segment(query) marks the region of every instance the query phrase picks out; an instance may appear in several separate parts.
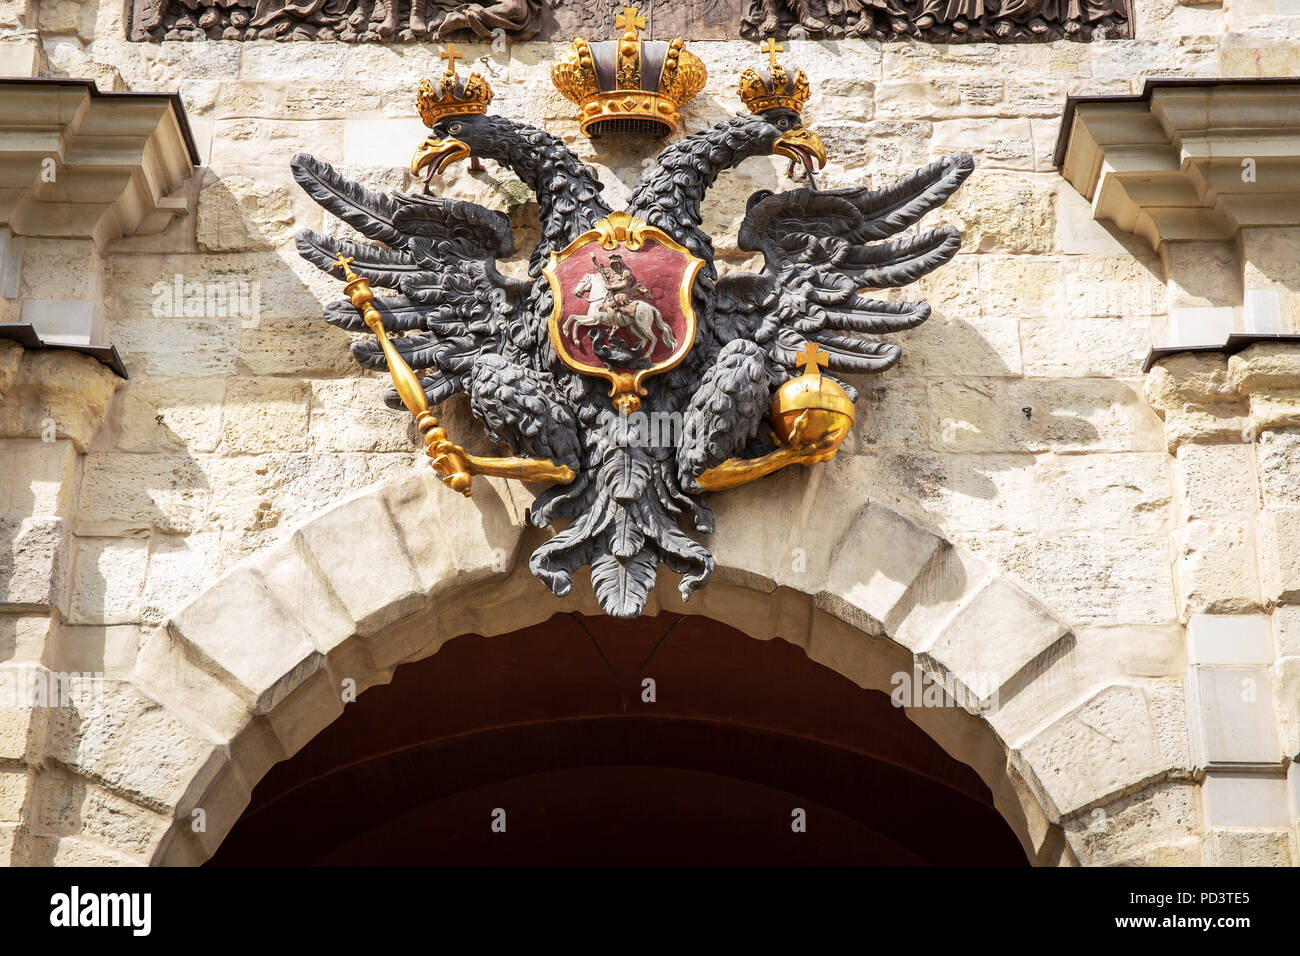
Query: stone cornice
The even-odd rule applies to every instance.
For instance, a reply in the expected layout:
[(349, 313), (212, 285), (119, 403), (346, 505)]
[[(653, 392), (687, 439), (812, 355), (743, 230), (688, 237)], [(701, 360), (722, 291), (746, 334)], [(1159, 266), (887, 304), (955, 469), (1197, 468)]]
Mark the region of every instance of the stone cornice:
[(181, 102), (175, 94), (103, 93), (89, 80), (0, 79), (0, 223), (21, 236), (92, 238), (99, 247), (117, 237), (161, 232), (173, 218), (187, 211), (185, 199), (174, 194), (191, 175), (198, 158)]
[(1231, 240), (1241, 228), (1300, 226), (1300, 78), (1273, 78), (1266, 80), (1219, 80), (1148, 81), (1142, 94), (1135, 96), (1070, 98), (1054, 158), (1063, 176), (1092, 204), (1094, 219), (1109, 221), (1125, 231), (1144, 237), (1157, 251), (1165, 241)]

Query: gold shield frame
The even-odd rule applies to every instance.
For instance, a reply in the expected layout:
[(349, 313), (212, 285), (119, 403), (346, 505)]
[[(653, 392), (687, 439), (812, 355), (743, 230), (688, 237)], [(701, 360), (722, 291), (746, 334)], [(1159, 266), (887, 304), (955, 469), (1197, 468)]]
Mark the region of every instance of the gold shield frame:
[[(641, 383), (646, 377), (668, 371), (677, 366), (693, 346), (696, 330), (696, 318), (691, 301), (691, 294), (696, 276), (705, 263), (661, 230), (625, 212), (616, 212), (595, 223), (593, 228), (577, 237), (561, 252), (551, 254), (550, 261), (544, 270), (552, 291), (553, 307), (548, 326), (552, 347), (565, 365), (581, 373), (606, 379), (611, 384), (610, 395), (614, 404), (624, 415), (640, 409), (641, 397), (648, 393)], [(684, 333), (678, 347), (669, 357), (647, 369), (623, 371), (588, 364), (571, 355), (564, 344), (559, 327), (564, 308), (561, 285), (556, 270), (560, 263), (595, 241), (606, 251), (616, 250), (621, 245), (633, 252), (641, 249), (647, 239), (651, 239), (685, 258), (686, 264), (679, 289), (680, 305), (685, 321)]]

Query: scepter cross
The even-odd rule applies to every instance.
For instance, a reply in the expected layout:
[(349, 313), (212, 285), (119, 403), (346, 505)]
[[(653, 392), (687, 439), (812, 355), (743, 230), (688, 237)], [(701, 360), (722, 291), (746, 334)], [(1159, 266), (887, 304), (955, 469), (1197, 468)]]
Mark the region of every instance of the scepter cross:
[(337, 261), (332, 264), (331, 269), (342, 269), (346, 278), (350, 281), (356, 278), (349, 266), (354, 261), (354, 257), (345, 257), (341, 251), (337, 255)]
[(776, 42), (774, 38), (769, 38), (764, 40), (760, 47), (760, 51), (769, 55), (769, 63), (770, 69), (774, 69), (777, 65), (776, 60), (776, 55), (784, 50), (783, 45)]
[(456, 60), (464, 58), (462, 53), (456, 50), (454, 43), (449, 43), (446, 49), (439, 54), (441, 58), (447, 61), (447, 67), (449, 73), (456, 74)]

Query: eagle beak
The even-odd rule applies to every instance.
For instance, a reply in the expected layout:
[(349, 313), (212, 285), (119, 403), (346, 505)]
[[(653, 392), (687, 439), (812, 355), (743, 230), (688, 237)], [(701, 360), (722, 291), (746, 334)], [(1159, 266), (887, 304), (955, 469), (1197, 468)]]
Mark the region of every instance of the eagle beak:
[(436, 173), (440, 173), (452, 163), (471, 156), (471, 149), (466, 143), (454, 138), (439, 139), (430, 137), (420, 144), (411, 162), (410, 168), (412, 175), (418, 176), (425, 167), (431, 167), (425, 175), (426, 182)]
[(813, 159), (817, 160), (818, 168), (824, 168), (826, 161), (826, 149), (820, 138), (808, 128), (800, 127), (783, 134), (773, 143), (772, 153), (801, 163), (808, 172), (811, 182), (814, 174)]

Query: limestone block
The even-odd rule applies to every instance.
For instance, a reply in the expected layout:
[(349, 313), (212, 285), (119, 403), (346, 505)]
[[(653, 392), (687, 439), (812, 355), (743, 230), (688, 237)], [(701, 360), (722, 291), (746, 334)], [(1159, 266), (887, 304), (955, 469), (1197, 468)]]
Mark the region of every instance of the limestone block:
[(1139, 687), (1111, 685), (1078, 708), (1053, 723), (1019, 748), (1020, 757), (1033, 769), (1052, 809), (1048, 816), (1059, 818), (1153, 779), (1166, 770), (1152, 724), (1146, 696)]
[(337, 121), (295, 121), (265, 118), (216, 119), (210, 166), (220, 170), (236, 167), (269, 166), (284, 168), (295, 153), (309, 146), (309, 151), (317, 158), (330, 163), (340, 163), (343, 159), (343, 139), (344, 123)]
[(978, 168), (1029, 170), (1034, 169), (1033, 152), (1033, 137), (1028, 119), (1017, 117), (995, 119), (965, 118), (935, 122), (931, 151), (935, 157), (962, 152), (972, 153)]
[[(913, 586), (945, 544), (941, 539), (876, 501), (857, 509), (851, 520), (833, 525), (825, 543), (830, 544), (823, 588), (814, 595), (816, 606), (869, 631), (882, 627), (888, 632), (893, 631), (914, 603)], [(820, 549), (810, 543), (806, 548), (811, 580), (818, 580), (816, 564), (821, 560)]]
[(1244, 402), (1241, 406), (1222, 404), (1180, 407), (1164, 412), (1166, 445), (1171, 454), (1187, 443), (1230, 444), (1249, 441), (1259, 428), (1246, 414)]
[[(35, 77), (40, 75), (43, 66), (47, 66), (39, 37), (35, 35), (12, 34), (0, 39), (0, 75), (15, 77)], [(21, 25), (15, 22), (24, 17), (27, 4), (24, 0), (6, 0), (0, 7), (0, 25), (8, 28)]]
[(263, 315), (255, 326), (240, 329), (238, 343), (238, 360), (251, 374), (348, 375), (356, 374), (358, 367), (348, 350), (350, 334), (325, 323), (319, 316), (319, 309), (314, 300), (295, 318), (277, 318)]
[(1200, 803), (1198, 787), (1188, 782), (1166, 782), (1124, 797), (1062, 822), (1067, 839), (1084, 865), (1107, 865), (1147, 853), (1151, 847), (1174, 845), (1200, 835)]
[(1027, 475), (1028, 485), (1022, 489), (1007, 489), (1010, 496), (999, 494), (1009, 510), (1030, 514), (1032, 530), (1076, 530), (1107, 528), (1119, 531), (1153, 531), (1167, 528), (1170, 501), (1168, 457), (1163, 453), (1128, 452), (1116, 454), (1098, 452), (1084, 455), (1039, 455)]
[(161, 702), (189, 725), (202, 728), (205, 734), (219, 741), (232, 741), (253, 719), (252, 711), (240, 693), (202, 669), (201, 663), (185, 656), (189, 648), (174, 640), (164, 627), (142, 634), (131, 680), (146, 695)]
[(1269, 506), (1300, 507), (1300, 429), (1265, 430), (1260, 434), (1257, 448), (1259, 476), (1264, 505)]
[(300, 529), (301, 538), (330, 587), (356, 623), (358, 634), (367, 636), (413, 612), (427, 600), (427, 595), (405, 550), (400, 532), (379, 493), (371, 490), (328, 511)]
[(1064, 310), (1064, 283), (1060, 264), (1051, 258), (1020, 256), (986, 256), (979, 259), (980, 310), (986, 315), (1004, 315), (1020, 318), (1060, 315)]
[(73, 768), (119, 793), (146, 800), (156, 806), (173, 807), (180, 802), (188, 788), (209, 778), (219, 760), (212, 742), (125, 681), (106, 679), (97, 682), (97, 690), (84, 696), (76, 707), (51, 709), (47, 758)]
[(0, 823), (16, 823), (20, 822), (32, 778), (30, 772), (23, 768), (0, 770)]
[[(1013, 745), (1031, 736), (1052, 718), (1082, 703), (1109, 684), (1134, 678), (1181, 679), (1187, 667), (1182, 629), (1174, 625), (1144, 626), (1114, 626), (1096, 625), (1077, 629), (1072, 636), (1059, 641), (1017, 677), (999, 689), (995, 707), (989, 715), (989, 722), (1002, 739)], [(1159, 690), (1166, 686), (1162, 683), (1152, 688), (1151, 710), (1161, 750), (1173, 762), (1185, 767), (1189, 762), (1187, 755), (1185, 706), (1180, 692), (1175, 704), (1168, 704)], [(1165, 714), (1166, 707), (1176, 707), (1177, 715)]]
[(1159, 261), (1147, 256), (1140, 258), (1125, 256), (1106, 256), (1070, 257), (1065, 260), (1065, 314), (1072, 318), (1124, 318), (1165, 314), (1168, 308), (1163, 270)]
[(962, 103), (962, 92), (959, 82), (954, 79), (896, 79), (890, 78), (876, 84), (876, 115), (883, 119), (930, 119), (951, 117), (957, 114)]
[(1258, 509), (1259, 503), (1254, 446), (1247, 444), (1184, 444), (1177, 449), (1175, 473), (1180, 512), (1184, 519), (1195, 520), (1241, 514), (1251, 514)]
[(981, 590), (990, 579), (991, 571), (988, 566), (964, 549), (952, 547), (941, 548), (913, 582), (909, 601), (895, 609), (891, 616), (898, 622), (891, 627), (890, 636), (895, 642), (914, 652), (928, 645), (939, 634), (959, 608)]
[(1029, 176), (993, 170), (973, 177), (943, 206), (942, 221), (960, 230), (963, 251), (976, 253), (1042, 254), (1054, 251), (1054, 233), (1056, 229), (1056, 214), (1054, 206), (1055, 188)]
[(66, 602), (69, 545), (67, 524), (63, 519), (52, 517), (23, 518), (13, 517), (0, 517), (0, 607), (9, 610), (31, 610), (60, 607)]
[(519, 547), (524, 525), (524, 514), (531, 501), (519, 483), (493, 479), (475, 478), (470, 500), (450, 492), (434, 475), (431, 469), (425, 468), (384, 485), (381, 491), (423, 588), (455, 592), (477, 582), (496, 581), (513, 570), (520, 558)]
[(1204, 848), (1204, 864), (1210, 866), (1288, 867), (1295, 864), (1290, 830), (1215, 828), (1206, 833)]
[(205, 183), (199, 195), (197, 214), (197, 240), (201, 250), (216, 252), (271, 249), (289, 240), (295, 230), (294, 199), (287, 186), (271, 184), (243, 175), (227, 175), (218, 177), (210, 173), (211, 181)]
[(1267, 508), (1259, 515), (1259, 548), (1265, 600), (1281, 604), (1300, 603), (1300, 508)]
[(75, 477), (78, 454), (69, 440), (10, 439), (0, 441), (0, 459), (6, 463), (0, 474), (0, 514), (22, 514), (34, 516), (47, 516), (67, 513), (75, 496)]
[(71, 604), (68, 619), (71, 624), (120, 624), (138, 622), (140, 618), (140, 596), (147, 563), (149, 546), (147, 540), (141, 537), (121, 537), (117, 538), (77, 538), (76, 543), (76, 561), (71, 592)]
[(1275, 608), (1272, 617), (1273, 632), (1278, 657), (1300, 656), (1300, 605), (1282, 605)]
[(1257, 343), (1228, 358), (1228, 378), (1238, 389), (1253, 394), (1267, 394), (1271, 392), (1300, 389), (1300, 350), (1289, 343)]
[(120, 389), (120, 403), (113, 421), (117, 436), (116, 447), (124, 451), (141, 452), (170, 452), (175, 451), (210, 452), (216, 449), (221, 437), (221, 404), (227, 380), (222, 377), (187, 379), (148, 379), (129, 381)]
[[(898, 366), (899, 374), (940, 378), (974, 376), (1013, 376), (1022, 372), (1018, 320), (1002, 315), (985, 316), (968, 313), (953, 314), (930, 299), (936, 310), (926, 322), (915, 329), (894, 334), (889, 338), (903, 349), (903, 357)], [(921, 298), (924, 294), (910, 285), (906, 290), (914, 298)]]
[(1029, 593), (1040, 596), (1070, 624), (1157, 624), (1171, 622), (1175, 617), (1168, 535), (1089, 531), (1032, 534), (990, 533), (956, 535), (954, 543), (963, 543), (992, 565), (1011, 574)]
[(963, 688), (968, 709), (980, 711), (996, 706), (999, 690), (1022, 670), (1048, 651), (1068, 633), (1068, 628), (1006, 578), (995, 578), (959, 610), (933, 643), (921, 655), (922, 667), (947, 673)]
[(184, 607), (167, 625), (173, 637), (191, 648), (206, 671), (233, 684), (258, 714), (266, 714), (323, 666), (323, 657), (315, 648), (308, 633), (275, 598), (262, 578), (243, 566), (230, 572)]
[(1189, 659), (1194, 664), (1248, 663), (1253, 664), (1272, 664), (1275, 654), (1269, 616), (1264, 614), (1227, 614), (1215, 615), (1193, 614), (1187, 622), (1187, 640)]
[(1206, 774), (1202, 788), (1206, 822), (1211, 827), (1268, 827), (1280, 829), (1288, 827), (1291, 821), (1288, 804), (1287, 781), (1283, 773), (1262, 774), (1210, 772)]
[(356, 632), (353, 619), (316, 567), (299, 533), (290, 538), (267, 549), (255, 558), (253, 566), (277, 600), (302, 625), (318, 650), (328, 655)]
[[(288, 44), (253, 44), (245, 49), (239, 72), (241, 81), (260, 83), (268, 81), (279, 83), (308, 82), (320, 82), (323, 78), (359, 75), (358, 71), (349, 71), (345, 68), (348, 57), (348, 45), (325, 43), (292, 43)], [(232, 45), (238, 49), (244, 45), (236, 43)], [(362, 58), (367, 63), (373, 62), (368, 58)]]
[(1273, 698), (1269, 668), (1263, 665), (1194, 665), (1189, 669), (1186, 681), (1192, 759), (1197, 767), (1209, 769), (1258, 769), (1262, 766), (1281, 766), (1281, 753), (1275, 728)]
[(128, 322), (120, 319), (110, 322), (106, 335), (117, 347), (132, 378), (148, 376), (179, 377), (235, 375), (241, 322), (238, 318), (192, 319), (131, 318)]
[(113, 394), (122, 380), (94, 358), (69, 351), (46, 350), (24, 353), (20, 364), (0, 402), (0, 438), (70, 439), (79, 451), (84, 451), (101, 425)]
[(1009, 386), (994, 379), (969, 379), (963, 382), (942, 381), (929, 384), (927, 392), (930, 415), (930, 445), (936, 449), (963, 452), (980, 452), (1008, 450), (1010, 442), (1006, 396)]
[(168, 534), (184, 534), (197, 529), (202, 522), (210, 490), (207, 480), (195, 460), (184, 456), (95, 453), (85, 457), (76, 524), (79, 535), (103, 535), (124, 534), (154, 528)]
[[(267, 79), (254, 83), (239, 80), (217, 79), (218, 91), (212, 102), (212, 111), (216, 118), (229, 118), (243, 116), (270, 116), (283, 115), (288, 92), (286, 84)], [(334, 86), (333, 90), (341, 97), (346, 97), (347, 93)], [(323, 118), (324, 114), (314, 114)]]
[(0, 661), (34, 662), (42, 660), (51, 630), (51, 618), (48, 612), (39, 611), (31, 614), (21, 614), (9, 613), (0, 615)]
[(1229, 378), (1227, 361), (1221, 353), (1187, 353), (1160, 359), (1151, 369), (1144, 386), (1144, 394), (1152, 406), (1161, 412), (1187, 405), (1208, 405), (1239, 402), (1240, 398), (1235, 381)]
[(1124, 381), (1082, 379), (1049, 381), (1023, 380), (1009, 383), (1006, 402), (1021, 413), (1011, 416), (1010, 439), (1014, 446), (1033, 451), (1155, 451), (1165, 448), (1163, 429), (1160, 422), (1134, 385)]
[(147, 77), (154, 89), (176, 89), (182, 80), (194, 78), (219, 78), (234, 77), (240, 71), (242, 43), (218, 41), (198, 44), (177, 42), (160, 44), (149, 50), (150, 55), (144, 58)]
[(1259, 607), (1260, 585), (1256, 561), (1255, 536), (1250, 521), (1238, 515), (1208, 520), (1193, 520), (1175, 533), (1176, 566), (1183, 613), (1247, 613)]
[(841, 454), (883, 447), (901, 447), (915, 448), (924, 446), (928, 422), (925, 415), (926, 393), (924, 382), (894, 379), (886, 385), (879, 384), (860, 389), (860, 400), (853, 432), (841, 448)]
[(257, 378), (235, 378), (228, 383), (223, 407), (222, 426), (223, 447), (229, 453), (257, 454), (271, 450), (296, 452), (306, 450), (309, 425), (309, 403), (312, 391), (310, 383), (298, 380), (261, 377)]
[(47, 646), (44, 658), (50, 668), (57, 671), (107, 675), (111, 677), (128, 677), (134, 666), (140, 641), (141, 629), (136, 624), (76, 626), (64, 623), (57, 628)]
[(314, 449), (327, 452), (373, 452), (421, 450), (424, 444), (414, 424), (414, 418), (405, 409), (393, 410), (382, 403), (382, 395), (391, 385), (386, 374), (381, 380), (377, 375), (358, 378), (317, 381), (311, 382), (311, 442)]
[(1031, 377), (1081, 377), (1120, 378), (1134, 375), (1140, 369), (1151, 342), (1150, 322), (1143, 322), (1140, 317), (1069, 319), (1058, 317), (1020, 319), (1019, 326), (1024, 374)]
[(170, 614), (194, 598), (217, 578), (221, 531), (204, 531), (183, 536), (154, 534), (149, 541), (148, 567), (139, 600), (140, 617), (144, 624), (151, 627), (162, 625)]

